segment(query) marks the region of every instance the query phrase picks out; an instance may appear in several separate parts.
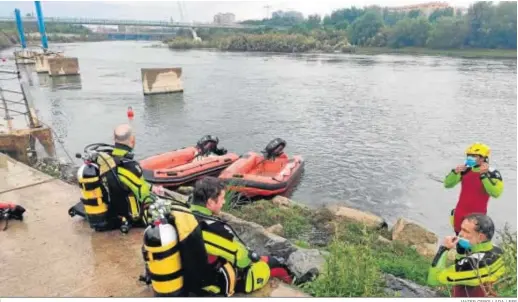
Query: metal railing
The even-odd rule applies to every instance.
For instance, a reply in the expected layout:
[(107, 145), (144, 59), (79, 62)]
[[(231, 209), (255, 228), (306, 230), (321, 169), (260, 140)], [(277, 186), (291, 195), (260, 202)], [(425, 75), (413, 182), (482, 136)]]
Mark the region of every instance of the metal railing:
[[(257, 25), (237, 24), (239, 23), (225, 24), (206, 23), (196, 22), (175, 22), (163, 21), (141, 20), (107, 19), (85, 18), (70, 18), (48, 17), (43, 20), (47, 23), (76, 24), (103, 25), (117, 25), (140, 26), (170, 27), (186, 27), (209, 28), (218, 28), (241, 29), (248, 29), (263, 28), (264, 26)], [(15, 17), (0, 17), (0, 22), (15, 22)], [(37, 18), (31, 18), (25, 17), (22, 22), (37, 22)]]

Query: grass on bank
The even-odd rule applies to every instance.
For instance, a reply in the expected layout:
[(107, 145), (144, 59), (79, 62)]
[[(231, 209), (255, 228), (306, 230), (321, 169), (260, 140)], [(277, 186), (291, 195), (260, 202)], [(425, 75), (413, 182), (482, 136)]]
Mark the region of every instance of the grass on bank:
[(394, 54), (417, 55), (442, 56), (470, 58), (484, 58), (507, 59), (517, 59), (517, 49), (442, 49), (420, 48), (411, 47), (403, 48), (375, 47), (360, 47), (356, 49), (356, 54), (372, 55), (385, 54)]
[[(267, 227), (280, 223), (283, 227), (284, 236), (300, 247), (307, 248), (320, 248), (329, 252), (324, 272), (315, 280), (302, 286), (303, 291), (317, 297), (376, 297), (385, 296), (383, 273), (391, 274), (404, 279), (412, 281), (420, 285), (426, 285), (426, 280), (431, 259), (426, 258), (417, 253), (414, 249), (396, 242), (384, 243), (377, 239), (381, 234), (387, 236), (387, 232), (380, 232), (355, 223), (339, 223), (335, 221), (329, 224), (329, 220), (321, 212), (295, 205), (289, 207), (275, 206), (271, 201), (261, 200), (252, 204), (228, 210), (227, 212), (248, 221), (252, 221)], [(494, 287), (499, 297), (516, 297), (516, 233), (512, 233), (507, 229), (502, 232), (503, 241), (501, 245), (505, 252), (505, 261), (509, 267), (506, 278)], [(308, 238), (308, 234), (316, 230), (324, 230), (332, 235), (326, 246), (315, 246)], [(440, 286), (436, 291), (445, 296), (449, 296), (449, 288)]]

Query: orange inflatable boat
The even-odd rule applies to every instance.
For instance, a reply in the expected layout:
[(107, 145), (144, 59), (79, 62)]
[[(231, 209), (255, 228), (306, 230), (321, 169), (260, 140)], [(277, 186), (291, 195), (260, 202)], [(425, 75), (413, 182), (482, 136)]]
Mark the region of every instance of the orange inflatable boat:
[(204, 176), (216, 176), (223, 170), (236, 161), (240, 157), (234, 153), (228, 153), (225, 148), (218, 149), (219, 138), (209, 135), (200, 139), (196, 146), (188, 147), (149, 157), (139, 162), (143, 170), (143, 175), (146, 181), (152, 184), (162, 185), (169, 188), (192, 182)]
[(291, 187), (294, 182), (302, 172), (304, 164), (304, 159), (300, 156), (294, 156), (290, 159), (283, 151), (286, 145), (284, 140), (277, 138), (270, 142), (261, 154), (250, 152), (244, 155), (222, 172), (219, 177), (228, 185), (230, 190), (237, 191), (248, 197), (263, 196), (271, 196), (283, 193)]

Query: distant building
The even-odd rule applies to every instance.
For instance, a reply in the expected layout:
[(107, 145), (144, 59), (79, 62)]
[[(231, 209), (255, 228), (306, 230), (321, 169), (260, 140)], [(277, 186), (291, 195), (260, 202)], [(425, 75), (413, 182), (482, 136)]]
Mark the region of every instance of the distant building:
[(213, 21), (216, 24), (230, 24), (235, 23), (235, 15), (232, 13), (218, 13), (218, 14), (214, 16)]
[(391, 7), (387, 8), (391, 11), (398, 12), (402, 12), (409, 13), (407, 12), (418, 10), (424, 14), (424, 15), (429, 16), (436, 10), (440, 9), (453, 8), (448, 3), (444, 2), (429, 2), (427, 3), (418, 4), (396, 7)]

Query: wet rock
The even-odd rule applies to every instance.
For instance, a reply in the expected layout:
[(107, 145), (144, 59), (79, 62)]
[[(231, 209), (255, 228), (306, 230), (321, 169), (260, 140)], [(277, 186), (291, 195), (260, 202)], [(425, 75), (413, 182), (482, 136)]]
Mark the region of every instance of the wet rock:
[(396, 295), (401, 297), (410, 298), (416, 298), (437, 297), (441, 296), (438, 293), (427, 287), (419, 285), (407, 280), (396, 277), (390, 274), (385, 274), (385, 279), (386, 285), (385, 292), (390, 295)]
[(185, 195), (189, 195), (192, 194), (192, 193), (194, 189), (192, 186), (180, 186), (176, 191), (181, 194)]
[(275, 224), (277, 225), (273, 225), (267, 228), (266, 227), (266, 231), (277, 235), (282, 236), (284, 232), (283, 231), (283, 226), (280, 224)]
[(287, 264), (290, 270), (291, 270), (297, 279), (303, 276), (307, 273), (311, 271), (317, 273), (321, 273), (324, 267), (325, 263), (324, 253), (318, 250), (314, 249), (306, 249), (300, 248), (293, 253), (292, 252), (287, 261)]
[(361, 223), (366, 225), (366, 226), (378, 229), (387, 228), (388, 226), (384, 219), (376, 215), (351, 208), (343, 206), (328, 206), (329, 210), (334, 213), (334, 215), (340, 218), (344, 218), (357, 223)]
[(392, 229), (392, 240), (401, 242), (409, 246), (413, 245), (418, 246), (422, 244), (437, 244), (438, 240), (437, 235), (423, 227), (414, 222), (401, 218), (400, 217)]
[(336, 217), (335, 213), (328, 208), (324, 207), (317, 209), (314, 213), (311, 218), (313, 221), (315, 225), (324, 226), (336, 219)]
[(285, 197), (278, 195), (272, 199), (272, 201), (275, 205), (282, 206), (290, 206), (292, 203), (293, 202), (289, 199)]
[(423, 256), (428, 258), (433, 259), (438, 249), (438, 247), (434, 244), (424, 243), (422, 243), (420, 244), (412, 246), (415, 248), (416, 252)]

